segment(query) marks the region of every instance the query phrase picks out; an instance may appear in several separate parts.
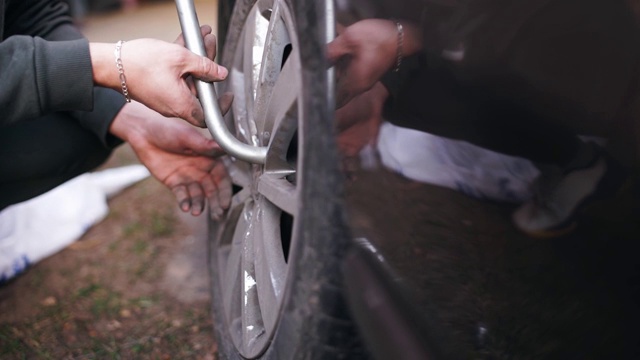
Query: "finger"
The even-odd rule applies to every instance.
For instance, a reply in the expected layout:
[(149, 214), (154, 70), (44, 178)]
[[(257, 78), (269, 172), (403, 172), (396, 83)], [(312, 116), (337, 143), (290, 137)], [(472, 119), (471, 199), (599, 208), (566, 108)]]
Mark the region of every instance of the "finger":
[(195, 156), (203, 155), (208, 156), (218, 149), (217, 144), (208, 137), (204, 135), (204, 133), (189, 125), (179, 122), (173, 130), (172, 136), (177, 142), (179, 150), (176, 152), (184, 155)]
[(231, 107), (234, 97), (234, 96), (232, 92), (226, 92), (218, 99), (219, 107), (222, 114), (223, 115), (224, 115), (228, 112)]
[(212, 195), (209, 200), (210, 217), (212, 220), (219, 221), (223, 218), (224, 211), (220, 205), (219, 198), (218, 199), (218, 194), (217, 192), (213, 194)]
[(212, 33), (212, 27), (208, 25), (204, 24), (206, 25), (200, 25), (201, 35), (203, 38), (208, 35)]
[[(204, 39), (204, 37), (212, 32), (212, 28), (208, 25), (202, 25), (200, 28), (201, 35)], [(182, 32), (176, 39), (176, 40), (173, 42), (182, 46), (185, 46), (184, 36)]]
[[(195, 129), (189, 128), (188, 130), (178, 134), (180, 140), (183, 147), (183, 152), (185, 155), (200, 156), (204, 156), (208, 158), (220, 156), (223, 152), (217, 142), (210, 138), (205, 136)], [(215, 161), (211, 159), (206, 159), (210, 161)]]
[(200, 182), (205, 192), (208, 202), (210, 214), (213, 220), (218, 220), (222, 217), (223, 211), (219, 204), (218, 195), (218, 190), (216, 185), (212, 176), (206, 176), (206, 177)]
[(216, 194), (217, 192), (217, 187), (211, 174), (207, 174), (201, 181), (200, 183), (206, 197), (209, 198)]
[(231, 178), (228, 174), (224, 165), (223, 161), (218, 161), (212, 170), (212, 174), (214, 174), (217, 189), (219, 204), (222, 209), (228, 209), (230, 206), (232, 198), (232, 185)]
[(180, 209), (184, 212), (188, 212), (191, 208), (191, 203), (188, 191), (185, 185), (178, 185), (171, 188), (171, 189), (178, 203)]
[(216, 38), (213, 34), (209, 34), (205, 36), (204, 35), (203, 41), (204, 39), (204, 44), (207, 56), (209, 59), (214, 60), (216, 55), (216, 50), (217, 42)]
[(200, 184), (196, 182), (193, 182), (188, 185), (188, 190), (191, 201), (191, 213), (193, 216), (197, 216), (201, 214), (204, 208), (204, 193)]
[(211, 152), (207, 156), (215, 158), (217, 158), (221, 156), (226, 155), (226, 153), (215, 140), (211, 139), (210, 140), (212, 143), (213, 141), (213, 148)]

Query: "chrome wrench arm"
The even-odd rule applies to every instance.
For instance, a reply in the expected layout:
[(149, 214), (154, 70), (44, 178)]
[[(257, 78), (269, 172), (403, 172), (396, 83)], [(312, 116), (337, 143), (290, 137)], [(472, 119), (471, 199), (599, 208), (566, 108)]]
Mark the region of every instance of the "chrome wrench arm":
[[(244, 161), (257, 164), (264, 164), (266, 159), (267, 147), (259, 147), (243, 143), (236, 138), (228, 129), (220, 110), (217, 100), (216, 92), (213, 83), (196, 80), (195, 84), (204, 112), (206, 125), (214, 140), (219, 144), (222, 149), (230, 155)], [(189, 50), (200, 56), (206, 56), (206, 53), (193, 0), (175, 0), (181, 27), (186, 46)]]

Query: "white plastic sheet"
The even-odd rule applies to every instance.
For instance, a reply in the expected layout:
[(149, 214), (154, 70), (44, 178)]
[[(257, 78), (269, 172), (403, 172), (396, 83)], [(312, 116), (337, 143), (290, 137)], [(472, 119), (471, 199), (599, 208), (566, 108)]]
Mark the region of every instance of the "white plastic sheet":
[(99, 222), (108, 214), (107, 198), (112, 196), (128, 186), (149, 176), (148, 170), (142, 165), (125, 166), (81, 175), (40, 196), (9, 207), (0, 212), (0, 285), (19, 274), (32, 264), (63, 249), (81, 237), (90, 227)]
[(531, 162), (525, 159), (506, 155), (487, 150), (463, 141), (447, 139), (423, 132), (396, 126), (386, 122), (381, 125), (378, 141), (378, 149), (383, 165), (413, 180), (447, 187), (477, 198), (518, 203), (531, 197), (531, 184), (540, 172)]

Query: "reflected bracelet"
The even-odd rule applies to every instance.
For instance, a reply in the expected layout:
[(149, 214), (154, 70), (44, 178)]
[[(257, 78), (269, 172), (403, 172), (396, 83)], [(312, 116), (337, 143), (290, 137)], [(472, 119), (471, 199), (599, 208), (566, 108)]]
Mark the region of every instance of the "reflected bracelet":
[(397, 20), (394, 20), (397, 30), (397, 42), (396, 57), (396, 61), (394, 70), (395, 72), (399, 72), (403, 59), (403, 55), (404, 31), (403, 25)]
[(126, 79), (122, 62), (121, 57), (121, 51), (122, 45), (126, 42), (121, 40), (116, 43), (114, 52), (116, 65), (119, 74), (119, 78), (123, 95), (124, 95), (126, 102), (130, 103), (131, 99), (129, 95), (128, 88), (126, 83)]

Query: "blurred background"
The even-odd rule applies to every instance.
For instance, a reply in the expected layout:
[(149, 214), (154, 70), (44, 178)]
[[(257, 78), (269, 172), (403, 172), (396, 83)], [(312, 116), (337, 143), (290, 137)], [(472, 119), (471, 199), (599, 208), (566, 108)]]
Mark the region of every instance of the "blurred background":
[[(206, 226), (205, 215), (196, 218), (180, 213), (170, 191), (153, 178), (146, 178), (109, 200), (109, 215), (68, 248), (32, 266), (23, 274), (0, 286), (0, 359), (93, 359), (97, 358), (216, 359), (216, 348), (212, 327), (206, 257)], [(146, 37), (174, 41), (180, 30), (174, 1), (160, 0), (67, 0), (78, 25), (91, 41), (110, 42)], [(195, 0), (201, 24), (209, 24), (216, 30), (217, 0)], [(119, 147), (103, 168), (113, 168), (138, 163), (133, 151), (126, 145)]]

